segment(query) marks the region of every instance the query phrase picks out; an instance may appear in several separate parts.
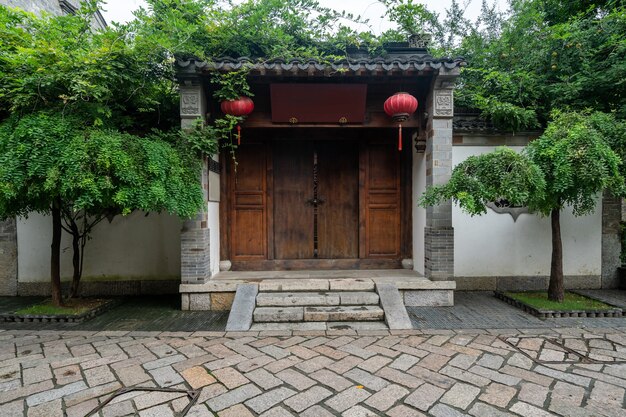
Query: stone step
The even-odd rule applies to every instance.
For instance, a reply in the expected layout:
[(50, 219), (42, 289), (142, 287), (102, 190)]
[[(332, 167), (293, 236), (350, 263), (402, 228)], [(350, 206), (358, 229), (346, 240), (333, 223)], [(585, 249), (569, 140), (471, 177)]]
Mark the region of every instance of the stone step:
[(277, 292), (281, 291), (288, 292), (304, 291), (308, 292), (315, 291), (375, 291), (375, 282), (371, 279), (350, 278), (342, 279), (314, 279), (302, 278), (300, 279), (269, 279), (260, 281), (259, 288), (259, 292)]
[(359, 292), (344, 291), (340, 292), (269, 292), (259, 293), (256, 299), (257, 306), (262, 307), (279, 307), (302, 306), (326, 306), (349, 305), (378, 305), (379, 301), (379, 297), (377, 293), (373, 292)]
[(318, 306), (314, 307), (258, 307), (254, 309), (254, 323), (261, 323), (307, 322), (316, 321), (371, 321), (382, 320), (385, 316), (383, 309), (377, 306)]
[(258, 307), (254, 309), (253, 320), (255, 323), (272, 322), (302, 322), (304, 315), (304, 307)]
[(344, 330), (367, 331), (389, 330), (388, 326), (382, 321), (366, 321), (362, 322), (278, 322), (253, 323), (249, 331), (318, 331), (335, 330), (339, 331)]
[(304, 307), (304, 321), (326, 321), (371, 321), (382, 320), (384, 317), (384, 312), (379, 306), (338, 306), (334, 307)]
[(383, 320), (384, 316), (384, 312), (379, 306), (321, 306), (309, 307), (303, 306), (301, 307), (258, 307), (254, 309), (253, 318), (255, 323), (272, 322), (317, 322), (340, 321), (370, 321)]

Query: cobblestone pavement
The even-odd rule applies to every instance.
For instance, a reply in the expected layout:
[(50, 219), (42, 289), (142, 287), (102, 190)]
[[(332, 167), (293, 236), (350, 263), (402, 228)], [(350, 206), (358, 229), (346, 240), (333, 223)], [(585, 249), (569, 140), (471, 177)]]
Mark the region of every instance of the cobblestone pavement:
[[(626, 318), (567, 318), (539, 319), (494, 297), (492, 292), (467, 292), (457, 291), (455, 295), (455, 305), (451, 307), (407, 307), (408, 312), (415, 329), (489, 329), (579, 327), (589, 328), (594, 327), (613, 328), (626, 326)], [(180, 311), (180, 296), (127, 297), (121, 304), (93, 319), (82, 323), (0, 323), (0, 329), (13, 330), (19, 329), (37, 330), (43, 328), (49, 330), (124, 331), (161, 331), (165, 329), (172, 331), (224, 331), (229, 312), (197, 311)], [(43, 300), (43, 297), (0, 297), (0, 313), (12, 311)], [(626, 291), (606, 290), (587, 290), (588, 295), (603, 299), (608, 302), (626, 308)]]
[[(180, 331), (224, 331), (229, 311), (180, 311), (180, 295), (171, 296), (125, 297), (120, 304), (94, 318), (81, 323), (49, 323), (43, 324), (38, 322), (8, 323), (0, 323), (0, 329), (23, 329), (36, 330), (44, 328), (48, 330), (78, 330), (99, 331), (103, 330), (112, 331), (161, 331), (165, 329)], [(0, 297), (0, 313), (7, 313), (43, 301), (45, 297)]]
[[(414, 327), (418, 329), (458, 329), (521, 328), (589, 327), (601, 327), (610, 328), (626, 326), (626, 318), (562, 318), (540, 319), (506, 303), (494, 297), (492, 292), (460, 292), (455, 292), (455, 305), (451, 307), (406, 307)], [(583, 292), (590, 296), (626, 309), (626, 291), (608, 290), (587, 290)]]
[(608, 329), (555, 328), (551, 329), (369, 331), (225, 333), (221, 332), (180, 333), (4, 330), (0, 332), (0, 416), (85, 416), (124, 387), (165, 387), (189, 392), (133, 391), (117, 395), (98, 412), (100, 416), (138, 415), (144, 417), (179, 415), (192, 400), (193, 405), (186, 415), (196, 417), (296, 416), (311, 417), (338, 416), (478, 416), (625, 416), (626, 358), (626, 327)]

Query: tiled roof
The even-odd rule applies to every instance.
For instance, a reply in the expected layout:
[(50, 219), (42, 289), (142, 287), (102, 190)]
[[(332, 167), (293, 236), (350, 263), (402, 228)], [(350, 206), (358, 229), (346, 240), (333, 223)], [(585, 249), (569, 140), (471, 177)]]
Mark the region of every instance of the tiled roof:
[(357, 73), (361, 75), (388, 73), (412, 73), (427, 70), (452, 70), (465, 64), (464, 58), (435, 58), (428, 54), (419, 53), (417, 54), (394, 54), (387, 57), (368, 58), (364, 57), (350, 58), (327, 62), (315, 59), (308, 59), (304, 60), (296, 59), (285, 60), (281, 59), (263, 60), (244, 57), (238, 58), (224, 57), (208, 62), (201, 61), (194, 59), (177, 59), (177, 67), (184, 72), (222, 71), (227, 72), (239, 69), (243, 66), (250, 65), (251, 73), (266, 74), (284, 74), (304, 72), (311, 74), (335, 72), (348, 73)]

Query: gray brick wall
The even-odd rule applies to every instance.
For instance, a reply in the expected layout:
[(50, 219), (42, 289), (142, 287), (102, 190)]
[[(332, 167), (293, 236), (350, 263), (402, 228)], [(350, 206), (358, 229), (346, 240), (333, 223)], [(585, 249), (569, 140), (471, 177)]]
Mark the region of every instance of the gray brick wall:
[(426, 276), (433, 280), (450, 280), (454, 279), (454, 232), (453, 228), (438, 228), (426, 227), (424, 232), (425, 248), (425, 268)]
[(181, 234), (181, 282), (184, 284), (202, 284), (211, 276), (209, 242), (210, 232), (208, 228), (193, 228), (185, 230), (184, 228)]
[(614, 197), (605, 195), (602, 199), (602, 264), (601, 268), (602, 288), (616, 288), (618, 284), (617, 268), (621, 265), (620, 256), (621, 249), (620, 234), (620, 221), (623, 215), (622, 200)]
[[(210, 252), (210, 231), (208, 227), (208, 218), (206, 208), (198, 213), (195, 218), (185, 221), (181, 235), (181, 283), (186, 284), (203, 284), (211, 277)], [(181, 79), (180, 92), (180, 105), (181, 125), (183, 129), (191, 127), (198, 118), (203, 118), (206, 113), (206, 98), (203, 85), (200, 79), (194, 74), (189, 78)], [(201, 182), (204, 195), (204, 201), (208, 202), (208, 160), (204, 157), (202, 173), (198, 181)]]
[(17, 236), (16, 223), (15, 219), (9, 219), (4, 221), (0, 221), (0, 295), (4, 296), (11, 295), (17, 295)]
[[(451, 84), (446, 81), (444, 86), (439, 80), (426, 107), (430, 115), (427, 127), (427, 144), (425, 154), (425, 158), (427, 162), (426, 175), (426, 186), (432, 186), (448, 183), (452, 170), (452, 93)], [(425, 272), (426, 276), (432, 280), (454, 280), (454, 230), (452, 226), (452, 205), (450, 200), (442, 204), (426, 208), (426, 226), (424, 230)]]
[[(39, 15), (43, 13), (57, 16), (68, 14), (68, 8), (78, 9), (80, 6), (80, 0), (0, 0), (0, 5), (19, 8)], [(100, 12), (98, 12), (92, 21), (92, 28), (104, 28), (107, 24)]]
[[(63, 13), (58, 0), (0, 0), (0, 4), (11, 7), (16, 7), (36, 14), (40, 14), (43, 12), (54, 15), (62, 15)], [(76, 1), (69, 1), (74, 7), (79, 3)]]
[[(138, 280), (130, 281), (82, 281), (80, 285), (80, 295), (84, 297), (99, 296), (116, 296), (177, 294), (180, 283), (180, 280)], [(18, 294), (21, 296), (49, 296), (51, 293), (51, 282), (18, 282)], [(62, 294), (68, 294), (70, 289), (70, 282), (62, 282)]]

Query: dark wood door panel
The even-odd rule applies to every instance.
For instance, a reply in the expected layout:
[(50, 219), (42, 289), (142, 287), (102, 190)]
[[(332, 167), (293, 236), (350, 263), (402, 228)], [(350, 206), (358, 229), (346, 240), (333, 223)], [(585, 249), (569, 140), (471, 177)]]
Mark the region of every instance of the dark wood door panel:
[(274, 253), (275, 259), (298, 259), (314, 257), (313, 231), (313, 207), (306, 202), (313, 197), (313, 151), (312, 144), (307, 142), (275, 142), (273, 148), (273, 174), (274, 240)]
[(318, 257), (330, 259), (358, 258), (358, 202), (359, 192), (358, 169), (358, 145), (354, 142), (331, 141), (326, 142), (318, 142), (315, 147), (318, 157), (319, 185), (319, 196), (325, 201), (318, 207)]
[(399, 236), (398, 237), (399, 229), (396, 225), (399, 217), (399, 211), (397, 207), (393, 206), (386, 208), (369, 207), (368, 226), (370, 239), (369, 240), (368, 257), (378, 257), (395, 258), (399, 256), (398, 248)]
[[(243, 144), (237, 151), (237, 165), (229, 164), (227, 181), (223, 183), (228, 191), (225, 205), (227, 212), (221, 219), (224, 230), (228, 230), (227, 237), (228, 257), (237, 269), (257, 268), (282, 269), (294, 269), (312, 267), (327, 269), (342, 267), (355, 268), (398, 267), (400, 259), (410, 253), (410, 246), (402, 242), (411, 240), (410, 219), (405, 213), (410, 210), (410, 180), (406, 181), (406, 172), (410, 172), (410, 158), (397, 151), (396, 142), (334, 138), (330, 140), (277, 140)], [(310, 200), (314, 197), (314, 161), (317, 161), (317, 197), (324, 202), (317, 205), (317, 218)]]
[(235, 231), (240, 231), (233, 240), (233, 246), (232, 251), (234, 259), (255, 259), (253, 258), (265, 259), (265, 246), (261, 243), (265, 241), (264, 224), (264, 210), (261, 208), (239, 208), (234, 212), (233, 219), (233, 227)]
[(360, 160), (361, 165), (360, 169), (362, 194), (361, 195), (360, 258), (384, 258), (399, 259), (401, 255), (401, 231), (400, 212), (401, 204), (400, 181), (400, 156), (394, 144), (386, 142), (381, 143), (371, 142), (366, 146), (362, 146)]
[(266, 144), (246, 143), (238, 149), (236, 155), (238, 163), (235, 170), (235, 164), (231, 164), (230, 177), (230, 194), (229, 198), (230, 204), (230, 254), (232, 260), (267, 259), (267, 241), (266, 176)]

